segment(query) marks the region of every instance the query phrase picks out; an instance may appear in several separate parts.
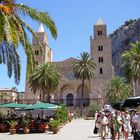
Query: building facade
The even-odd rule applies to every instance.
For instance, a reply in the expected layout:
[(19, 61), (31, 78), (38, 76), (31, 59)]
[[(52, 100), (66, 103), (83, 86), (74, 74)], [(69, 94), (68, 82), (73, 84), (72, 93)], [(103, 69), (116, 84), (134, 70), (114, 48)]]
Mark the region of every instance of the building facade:
[[(84, 106), (88, 106), (94, 102), (99, 103), (97, 104), (103, 105), (104, 103), (104, 99), (105, 95), (104, 90), (108, 81), (112, 78), (114, 74), (114, 70), (112, 64), (112, 58), (111, 41), (108, 37), (107, 35), (107, 31), (106, 26), (103, 22), (102, 19), (99, 19), (94, 27), (94, 37), (90, 37), (90, 54), (91, 58), (93, 58), (96, 63), (95, 75), (93, 79), (85, 81), (84, 94), (84, 98), (83, 102)], [(33, 37), (33, 49), (35, 54), (35, 58), (36, 64), (40, 64), (48, 62), (51, 62), (57, 68), (58, 72), (60, 72), (62, 76), (62, 78), (58, 88), (52, 97), (52, 101), (59, 103), (62, 103), (68, 106), (80, 106), (81, 97), (82, 81), (74, 78), (74, 74), (71, 65), (76, 59), (77, 58), (72, 58), (72, 57), (65, 60), (64, 61), (52, 62), (52, 52), (48, 45), (48, 39), (46, 34), (42, 25), (40, 25), (39, 29), (37, 34), (39, 35), (40, 41), (43, 45), (44, 49), (42, 55), (40, 52), (38, 47), (38, 43)], [(25, 91), (26, 103), (31, 103), (36, 101), (40, 99), (40, 94), (38, 93), (34, 94), (29, 88), (27, 82), (28, 82), (26, 79), (26, 86)]]
[(18, 100), (17, 99), (18, 94), (17, 91), (13, 90), (14, 89), (5, 88), (1, 88), (0, 91), (0, 103), (11, 102)]

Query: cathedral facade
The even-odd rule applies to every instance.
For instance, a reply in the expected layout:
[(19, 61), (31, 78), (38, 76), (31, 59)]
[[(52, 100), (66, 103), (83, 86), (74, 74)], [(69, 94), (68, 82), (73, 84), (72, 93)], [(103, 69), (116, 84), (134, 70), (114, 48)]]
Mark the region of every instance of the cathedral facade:
[[(104, 90), (107, 84), (107, 82), (111, 80), (114, 75), (114, 70), (112, 64), (112, 56), (111, 43), (111, 39), (108, 38), (107, 33), (106, 24), (104, 24), (101, 18), (100, 18), (94, 26), (93, 30), (94, 34), (95, 35), (90, 37), (90, 57), (93, 58), (96, 64), (96, 68), (94, 72), (94, 76), (93, 79), (85, 81), (84, 90), (84, 97), (83, 102), (84, 106), (88, 106), (93, 103), (95, 102), (100, 105), (102, 106), (104, 104), (105, 100), (105, 94)], [(53, 95), (51, 99), (53, 103), (54, 102), (64, 104), (67, 106), (80, 106), (81, 97), (82, 81), (75, 78), (74, 75), (71, 65), (76, 59), (77, 58), (72, 58), (72, 57), (65, 60), (64, 61), (52, 62), (52, 51), (50, 47), (49, 49), (48, 43), (48, 39), (43, 27), (43, 25), (40, 25), (40, 26), (37, 33), (39, 36), (40, 41), (43, 46), (43, 50), (41, 54), (39, 51), (38, 43), (33, 37), (33, 41), (32, 46), (34, 51), (36, 64), (40, 64), (48, 62), (51, 62), (57, 68), (58, 72), (60, 72), (62, 76), (61, 81), (57, 90), (51, 95)], [(40, 99), (41, 98), (39, 93), (33, 94), (29, 87), (27, 83), (28, 81), (26, 79), (25, 97), (27, 98), (25, 99), (26, 103), (32, 103)]]

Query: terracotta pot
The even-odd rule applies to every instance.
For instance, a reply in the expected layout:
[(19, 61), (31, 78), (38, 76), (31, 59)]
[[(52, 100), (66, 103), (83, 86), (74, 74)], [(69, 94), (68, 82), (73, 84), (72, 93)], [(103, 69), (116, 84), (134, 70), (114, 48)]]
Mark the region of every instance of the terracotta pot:
[(60, 130), (57, 128), (52, 128), (53, 134), (58, 134), (56, 133)]
[(23, 130), (24, 134), (29, 134), (30, 131), (29, 128), (24, 128)]
[(16, 134), (16, 129), (9, 129), (11, 135), (14, 134)]

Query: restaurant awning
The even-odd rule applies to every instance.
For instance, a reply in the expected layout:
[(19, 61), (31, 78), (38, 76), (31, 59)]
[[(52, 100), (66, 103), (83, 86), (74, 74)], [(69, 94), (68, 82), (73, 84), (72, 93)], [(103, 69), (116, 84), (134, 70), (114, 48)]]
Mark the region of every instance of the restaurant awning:
[(31, 105), (29, 105), (25, 108), (23, 109), (28, 110), (44, 109), (49, 109), (49, 110), (53, 109), (57, 109), (59, 106), (55, 104), (51, 103), (39, 102), (36, 103)]
[(0, 104), (0, 107), (3, 108), (10, 108), (19, 109), (23, 109), (29, 106), (26, 104), (22, 104), (14, 102), (12, 102), (8, 103)]

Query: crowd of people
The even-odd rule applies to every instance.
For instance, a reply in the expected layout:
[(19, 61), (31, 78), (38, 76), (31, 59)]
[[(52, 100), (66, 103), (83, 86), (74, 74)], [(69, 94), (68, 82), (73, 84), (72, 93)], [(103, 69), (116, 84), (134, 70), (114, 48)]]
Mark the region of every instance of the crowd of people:
[(138, 133), (139, 131), (140, 133), (140, 112), (136, 111), (132, 112), (125, 111), (125, 112), (117, 110), (115, 111), (106, 112), (102, 111), (96, 114), (95, 119), (95, 129), (99, 131), (94, 132), (96, 133), (97, 132), (99, 136), (103, 140), (107, 137), (110, 136), (112, 140), (116, 140), (114, 139), (120, 140), (120, 138), (123, 138), (124, 140), (128, 140), (128, 137), (129, 135), (134, 136), (134, 140), (140, 140)]

